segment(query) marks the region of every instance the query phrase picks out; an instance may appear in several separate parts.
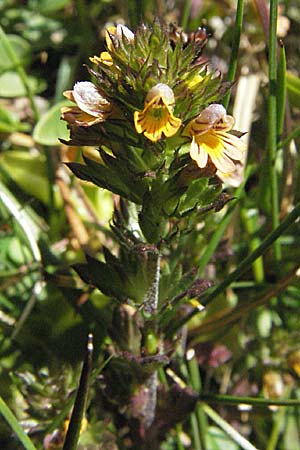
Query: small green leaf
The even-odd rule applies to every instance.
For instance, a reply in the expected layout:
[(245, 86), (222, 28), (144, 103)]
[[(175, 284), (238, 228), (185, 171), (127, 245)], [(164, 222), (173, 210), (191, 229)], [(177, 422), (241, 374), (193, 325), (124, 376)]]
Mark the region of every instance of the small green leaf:
[[(27, 96), (26, 90), (22, 81), (17, 73), (12, 71), (8, 71), (0, 75), (0, 97), (9, 98)], [(27, 76), (28, 82), (31, 89), (34, 93), (39, 93), (46, 89), (46, 84), (44, 81), (32, 76)]]
[(135, 184), (135, 190), (133, 184), (132, 180), (127, 183), (126, 180), (127, 180), (125, 172), (121, 173), (120, 168), (117, 170), (112, 167), (110, 168), (96, 162), (86, 157), (83, 158), (87, 165), (76, 163), (67, 163), (68, 166), (76, 176), (83, 180), (92, 182), (96, 185), (108, 190), (116, 194), (121, 195), (136, 203), (141, 203), (141, 198), (139, 194), (140, 186), (137, 181)]
[(65, 122), (60, 120), (61, 112), (61, 108), (70, 104), (71, 102), (63, 101), (58, 103), (49, 109), (46, 114), (42, 117), (34, 128), (33, 137), (36, 142), (40, 144), (50, 146), (59, 145), (59, 138), (65, 139), (69, 139), (69, 132), (67, 129)]
[(104, 263), (94, 258), (87, 256), (87, 264), (79, 263), (72, 266), (82, 279), (87, 283), (97, 287), (102, 292), (106, 295), (111, 296), (115, 296), (119, 298), (123, 298), (124, 296), (123, 281), (120, 277), (118, 273), (111, 267)]

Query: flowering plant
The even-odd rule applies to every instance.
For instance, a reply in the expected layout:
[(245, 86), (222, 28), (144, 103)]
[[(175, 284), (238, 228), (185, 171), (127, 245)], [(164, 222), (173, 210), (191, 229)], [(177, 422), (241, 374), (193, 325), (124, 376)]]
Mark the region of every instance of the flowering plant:
[[(125, 407), (127, 414), (138, 420), (139, 429), (131, 439), (145, 439), (145, 429), (157, 429), (156, 438), (168, 428), (162, 418), (162, 409), (156, 408), (157, 382), (157, 370), (169, 362), (176, 347), (182, 323), (191, 308), (202, 309), (198, 299), (209, 285), (201, 280), (195, 268), (199, 256), (192, 251), (190, 239), (199, 241), (198, 224), (208, 212), (219, 211), (231, 198), (222, 192), (222, 179), (236, 183), (235, 170), (243, 164), (245, 148), (239, 132), (233, 132), (234, 121), (220, 102), (231, 85), (222, 81), (220, 74), (212, 69), (202, 54), (207, 38), (205, 31), (201, 29), (191, 36), (172, 26), (166, 26), (156, 21), (150, 26), (142, 24), (134, 33), (122, 24), (106, 30), (106, 50), (90, 59), (94, 66), (88, 69), (94, 81), (79, 82), (64, 95), (77, 105), (63, 108), (62, 117), (68, 124), (70, 135), (69, 145), (94, 146), (99, 147), (99, 159), (95, 160), (83, 155), (84, 163), (72, 162), (67, 165), (77, 177), (110, 191), (117, 196), (111, 229), (115, 243), (114, 249), (104, 248), (101, 256), (86, 254), (86, 263), (75, 264), (74, 268), (83, 280), (110, 297), (112, 314), (109, 331), (115, 356), (107, 370), (110, 387), (106, 395), (112, 405), (117, 402)], [(174, 416), (173, 423), (178, 421), (195, 406), (195, 399), (185, 392), (180, 414)], [(122, 379), (124, 369), (131, 381), (125, 385)]]

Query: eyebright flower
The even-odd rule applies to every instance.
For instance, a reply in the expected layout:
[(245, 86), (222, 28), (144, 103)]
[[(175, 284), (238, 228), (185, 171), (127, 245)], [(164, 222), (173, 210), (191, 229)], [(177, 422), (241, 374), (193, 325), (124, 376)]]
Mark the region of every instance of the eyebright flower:
[(134, 122), (137, 133), (144, 133), (145, 137), (154, 142), (158, 141), (162, 136), (169, 137), (175, 135), (182, 123), (181, 119), (177, 118), (173, 115), (173, 111), (175, 104), (175, 99), (174, 94), (171, 88), (165, 84), (160, 83), (151, 88), (146, 97), (143, 111), (134, 111)]
[(235, 171), (236, 165), (242, 161), (245, 149), (244, 143), (235, 135), (228, 133), (233, 128), (234, 122), (234, 118), (226, 113), (225, 108), (219, 104), (212, 104), (200, 113), (200, 115), (189, 123), (184, 130), (184, 134), (192, 138), (190, 150), (190, 156), (197, 164), (199, 168), (204, 168), (208, 164), (209, 158), (220, 174), (227, 175)]
[(73, 90), (63, 92), (65, 97), (77, 104), (77, 106), (69, 107), (63, 107), (61, 111), (63, 119), (70, 123), (80, 126), (88, 127), (97, 123), (105, 121), (113, 112), (113, 108), (111, 103), (107, 99), (102, 96), (96, 86), (90, 82), (87, 81), (83, 82), (77, 82), (74, 86)]
[(125, 37), (131, 43), (134, 39), (134, 34), (129, 28), (121, 24), (116, 25), (118, 26), (109, 26), (105, 31), (105, 36), (106, 44), (108, 51), (101, 52), (99, 58), (98, 56), (90, 57), (90, 61), (96, 64), (102, 63), (108, 66), (113, 65), (113, 61), (110, 53), (114, 51), (114, 46), (118, 44), (118, 39)]

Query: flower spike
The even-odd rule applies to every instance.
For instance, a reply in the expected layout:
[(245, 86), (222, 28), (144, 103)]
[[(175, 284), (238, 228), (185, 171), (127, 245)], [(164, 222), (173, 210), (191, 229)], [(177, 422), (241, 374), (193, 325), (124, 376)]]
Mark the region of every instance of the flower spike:
[(174, 117), (173, 112), (175, 101), (174, 94), (171, 88), (164, 84), (160, 83), (151, 88), (146, 97), (144, 110), (140, 112), (135, 110), (134, 115), (134, 122), (137, 133), (144, 133), (145, 137), (154, 142), (161, 140), (162, 136), (169, 137), (173, 136), (178, 130), (182, 123), (181, 119)]

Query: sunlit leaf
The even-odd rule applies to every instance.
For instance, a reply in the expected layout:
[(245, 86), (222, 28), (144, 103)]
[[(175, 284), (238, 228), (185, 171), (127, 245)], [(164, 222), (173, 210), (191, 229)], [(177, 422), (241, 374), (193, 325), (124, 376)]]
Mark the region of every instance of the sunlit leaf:
[[(34, 155), (28, 152), (11, 150), (10, 152), (6, 152), (1, 155), (0, 159), (2, 166), (10, 176), (24, 191), (38, 199), (44, 203), (49, 204), (50, 184), (47, 174), (46, 160), (43, 155), (39, 154)], [(56, 201), (60, 202), (60, 198), (57, 193)]]
[(35, 128), (33, 133), (33, 137), (36, 142), (43, 145), (51, 146), (55, 145), (59, 145), (59, 138), (65, 139), (69, 139), (69, 132), (67, 129), (65, 122), (61, 121), (60, 118), (61, 112), (60, 114), (61, 107), (69, 104), (69, 102), (63, 101), (58, 103), (48, 110), (46, 114), (40, 119)]

